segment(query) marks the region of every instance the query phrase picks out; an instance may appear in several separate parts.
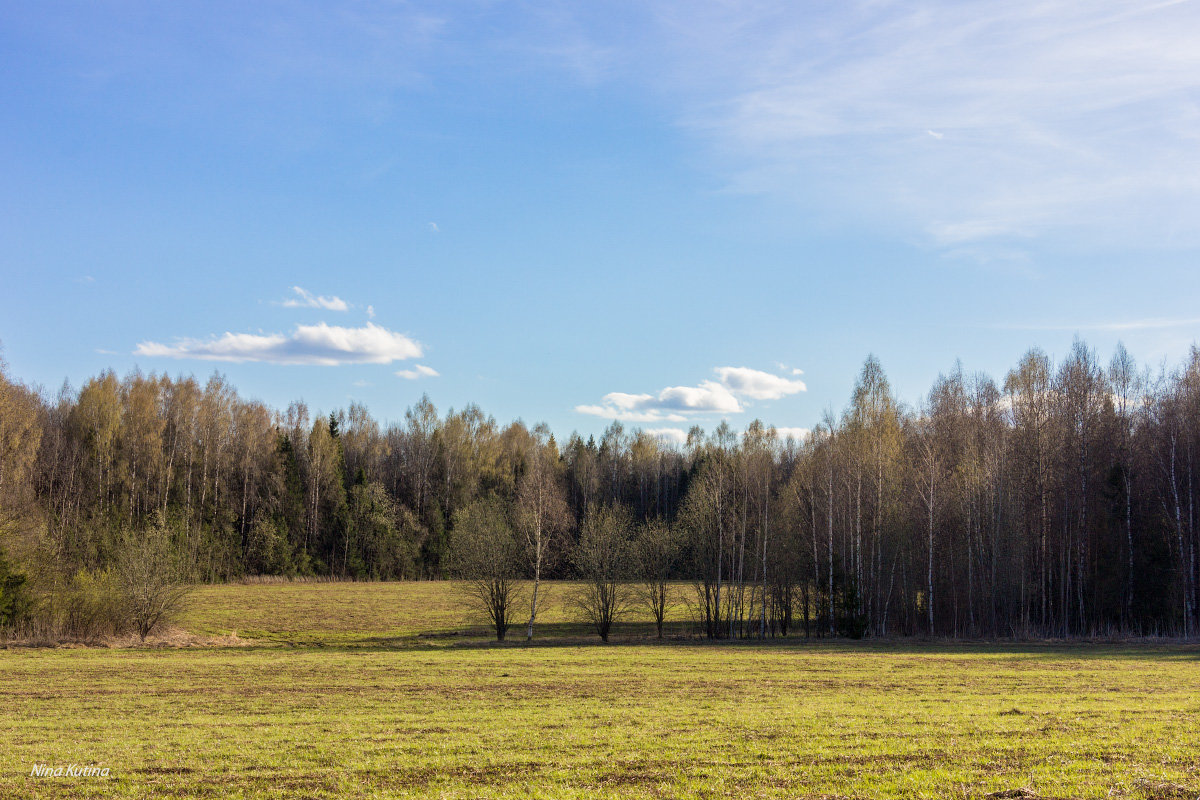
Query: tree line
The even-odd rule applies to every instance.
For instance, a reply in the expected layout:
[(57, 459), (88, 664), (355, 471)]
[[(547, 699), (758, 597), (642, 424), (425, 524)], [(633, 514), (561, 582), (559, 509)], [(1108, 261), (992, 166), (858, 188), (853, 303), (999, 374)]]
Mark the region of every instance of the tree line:
[(843, 412), (829, 411), (803, 440), (784, 439), (757, 420), (740, 432), (723, 422), (708, 433), (695, 426), (680, 447), (615, 422), (598, 438), (574, 434), (561, 443), (545, 425), (501, 424), (474, 405), (440, 414), (425, 396), (400, 420), (383, 426), (361, 404), (317, 415), (299, 401), (280, 411), (242, 397), (217, 373), (202, 384), (193, 377), (106, 372), (54, 395), (22, 385), (0, 365), (0, 625), (23, 614), (58, 613), (86, 586), (119, 572), (148, 537), (165, 540), (181, 576), (193, 581), (224, 581), (252, 574), (333, 576), (360, 579), (468, 578), (483, 607), (498, 584), (530, 587), (503, 619), (533, 634), (542, 579), (582, 578), (581, 610), (610, 626), (637, 593), (649, 609), (667, 602), (667, 582), (687, 581), (699, 630), (713, 638), (768, 636), (801, 631), (808, 635), (1076, 636), (1106, 633), (1196, 635), (1200, 595), (1196, 506), (1200, 436), (1200, 349), (1173, 369), (1141, 370), (1121, 345), (1106, 365), (1079, 340), (1060, 364), (1034, 348), (1000, 381), (954, 367), (913, 407), (900, 403), (875, 357), (868, 357)]

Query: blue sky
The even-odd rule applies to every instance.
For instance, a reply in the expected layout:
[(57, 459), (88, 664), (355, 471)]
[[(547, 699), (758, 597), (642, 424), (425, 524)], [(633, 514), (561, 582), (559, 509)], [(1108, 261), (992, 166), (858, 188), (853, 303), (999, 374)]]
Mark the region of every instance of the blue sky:
[(955, 360), (1000, 379), (1030, 345), (1061, 357), (1079, 334), (1107, 361), (1118, 339), (1147, 364), (1179, 361), (1200, 333), (1200, 47), (1200, 9), (1195, 2), (962, 2), (667, 3), (31, 3), (0, 6), (0, 338), (13, 375), (55, 390), (65, 377), (76, 385), (104, 368), (226, 375), (242, 394), (281, 407), (299, 397), (321, 411), (364, 401), (380, 419), (396, 419), (426, 391), (441, 410), (476, 402), (500, 420), (548, 421), (556, 432), (600, 433), (613, 417), (664, 433), (726, 418), (740, 428), (755, 417), (784, 428), (806, 428), (846, 402), (864, 357), (875, 352), (902, 398), (913, 404)]

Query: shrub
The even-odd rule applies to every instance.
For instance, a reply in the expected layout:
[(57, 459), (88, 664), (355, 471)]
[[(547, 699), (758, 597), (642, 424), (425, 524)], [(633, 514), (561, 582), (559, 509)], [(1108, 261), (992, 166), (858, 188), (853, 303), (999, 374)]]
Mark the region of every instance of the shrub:
[(61, 636), (86, 641), (91, 641), (120, 632), (124, 626), (124, 605), (116, 577), (111, 570), (90, 571), (78, 570), (58, 592), (52, 592), (48, 599), (48, 611), (53, 620), (53, 627)]
[(183, 579), (183, 571), (168, 527), (161, 517), (143, 531), (127, 531), (122, 539), (117, 569), (117, 575), (125, 624), (138, 633), (143, 641), (156, 625), (169, 619), (181, 606), (189, 588)]
[(7, 627), (16, 623), (27, 617), (30, 609), (30, 599), (25, 576), (15, 571), (10, 565), (5, 556), (4, 552), (0, 549), (0, 627)]

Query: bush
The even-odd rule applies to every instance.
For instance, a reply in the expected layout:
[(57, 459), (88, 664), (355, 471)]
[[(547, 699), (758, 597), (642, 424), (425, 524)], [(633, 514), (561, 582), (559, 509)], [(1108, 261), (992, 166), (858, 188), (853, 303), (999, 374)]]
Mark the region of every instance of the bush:
[(60, 592), (50, 594), (48, 610), (53, 620), (53, 627), (61, 636), (86, 641), (92, 641), (118, 633), (124, 628), (124, 603), (115, 574), (108, 570), (94, 571), (80, 570), (71, 577)]
[(99, 570), (81, 569), (70, 575), (44, 575), (38, 583), (37, 598), (23, 631), (24, 635), (51, 642), (62, 639), (92, 642), (111, 636), (135, 632), (143, 639), (159, 624), (166, 621), (179, 608), (188, 589), (170, 530), (160, 518), (143, 531), (126, 530), (118, 537), (111, 567)]
[(157, 520), (142, 532), (127, 531), (122, 540), (117, 570), (117, 576), (125, 625), (139, 634), (142, 640), (161, 622), (167, 621), (181, 606), (189, 588), (183, 579), (183, 571), (168, 527), (161, 519)]
[(252, 574), (285, 574), (290, 566), (290, 545), (288, 541), (286, 527), (279, 521), (261, 514), (254, 520), (249, 532), (245, 560)]
[(25, 576), (16, 572), (10, 565), (5, 556), (4, 552), (0, 549), (0, 627), (8, 627), (26, 618), (30, 610), (31, 604)]

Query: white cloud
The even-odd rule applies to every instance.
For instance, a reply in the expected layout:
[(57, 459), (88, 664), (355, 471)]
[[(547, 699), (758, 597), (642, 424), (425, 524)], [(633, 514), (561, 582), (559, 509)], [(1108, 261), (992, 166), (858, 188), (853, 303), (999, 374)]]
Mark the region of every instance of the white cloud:
[(237, 334), (229, 332), (206, 340), (182, 338), (169, 345), (148, 341), (137, 344), (134, 354), (143, 356), (237, 362), (260, 362), (296, 365), (333, 365), (363, 363), (387, 364), (394, 361), (420, 357), (423, 353), (421, 345), (408, 337), (369, 322), (361, 328), (331, 326), (323, 322), (314, 325), (298, 325), (291, 334)]
[(427, 226), (430, 232), (436, 234), (440, 233), (440, 229), (437, 223), (433, 222), (428, 222)]
[(685, 386), (669, 387), (659, 393), (657, 400), (664, 407), (678, 410), (682, 412), (739, 413), (743, 410), (739, 401), (725, 385), (706, 380), (694, 387)]
[(637, 395), (619, 392), (605, 394), (600, 405), (579, 405), (574, 408), (577, 412), (605, 418), (634, 422), (657, 422), (662, 421), (681, 422), (687, 419), (681, 414), (654, 407), (656, 396), (645, 394)]
[(795, 439), (797, 442), (801, 442), (811, 434), (811, 430), (803, 427), (776, 427), (775, 430), (778, 437), (781, 441), (791, 438)]
[(692, 387), (685, 386), (667, 387), (656, 395), (615, 392), (604, 395), (601, 405), (582, 405), (575, 407), (577, 412), (613, 419), (636, 422), (672, 421), (679, 422), (688, 419), (687, 415), (740, 413), (743, 409), (740, 403), (726, 387), (713, 381), (703, 381), (700, 385)]
[(733, 393), (754, 399), (767, 400), (778, 399), (785, 396), (806, 391), (806, 385), (801, 380), (792, 380), (769, 373), (744, 367), (717, 367), (715, 371), (723, 384)]
[(664, 388), (656, 394), (636, 394), (621, 392), (612, 392), (605, 395), (600, 405), (576, 405), (576, 412), (612, 419), (634, 422), (680, 422), (702, 415), (724, 415), (742, 413), (745, 409), (740, 399), (773, 400), (806, 390), (803, 382), (744, 367), (719, 367), (714, 370), (720, 381), (704, 380), (696, 386), (677, 386)]
[(680, 428), (665, 427), (661, 428), (645, 429), (645, 433), (658, 439), (667, 444), (679, 446), (685, 444), (687, 440), (688, 432)]
[(411, 369), (397, 371), (395, 374), (399, 377), (411, 380), (418, 379), (422, 377), (438, 377), (439, 373), (432, 368), (425, 365), (417, 364)]
[(366, 309), (367, 315), (369, 319), (374, 319), (376, 315), (375, 309), (374, 309), (373, 305), (368, 305)]
[(301, 287), (295, 286), (291, 289), (296, 296), (279, 302), (283, 307), (292, 308), (320, 308), (333, 311), (347, 311), (350, 307), (347, 302), (336, 296), (329, 297), (315, 296)]

